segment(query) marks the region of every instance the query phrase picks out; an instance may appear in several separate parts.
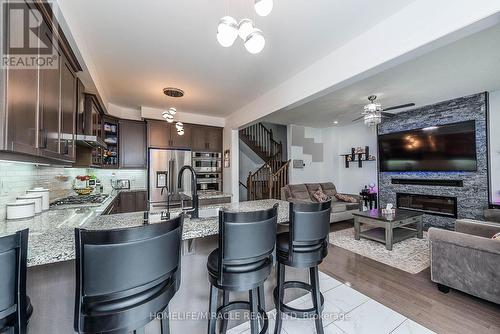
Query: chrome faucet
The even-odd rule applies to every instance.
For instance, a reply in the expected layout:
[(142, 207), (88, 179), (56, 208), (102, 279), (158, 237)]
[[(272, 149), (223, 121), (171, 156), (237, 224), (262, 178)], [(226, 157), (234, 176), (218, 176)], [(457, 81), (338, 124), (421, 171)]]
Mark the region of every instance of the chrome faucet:
[(190, 212), (191, 214), (191, 218), (198, 218), (199, 216), (199, 201), (197, 191), (197, 178), (195, 170), (190, 166), (189, 165), (185, 165), (179, 170), (178, 179), (178, 188), (181, 189), (182, 187), (182, 183), (183, 179), (182, 177), (185, 170), (189, 170), (191, 173), (191, 181), (192, 203), (192, 208), (185, 210), (182, 211), (186, 212)]

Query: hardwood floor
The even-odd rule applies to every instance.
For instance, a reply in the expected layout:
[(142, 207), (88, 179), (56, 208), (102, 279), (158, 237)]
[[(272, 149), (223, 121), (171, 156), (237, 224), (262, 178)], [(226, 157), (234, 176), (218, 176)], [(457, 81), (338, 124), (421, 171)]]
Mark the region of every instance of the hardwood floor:
[[(478, 334), (483, 333), (496, 334), (500, 333), (500, 306), (452, 289), (448, 294), (441, 293), (430, 279), (430, 272), (429, 268), (415, 275), (400, 270), (330, 244), (329, 254), (320, 267), (322, 271), (343, 282), (350, 282), (352, 287), (390, 308), (438, 333), (471, 333)], [(352, 223), (332, 224), (332, 231), (352, 227)]]

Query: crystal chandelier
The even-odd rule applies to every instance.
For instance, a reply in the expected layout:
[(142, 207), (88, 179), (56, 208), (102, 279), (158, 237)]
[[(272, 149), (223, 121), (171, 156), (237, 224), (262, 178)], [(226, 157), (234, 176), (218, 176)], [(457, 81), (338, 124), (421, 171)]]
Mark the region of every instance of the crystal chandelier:
[(381, 116), (382, 108), (380, 103), (378, 103), (374, 102), (376, 98), (376, 96), (371, 96), (369, 97), (370, 103), (364, 106), (364, 113), (363, 111), (364, 119), (364, 124), (368, 126), (375, 126), (381, 123), (382, 119), (382, 114)]

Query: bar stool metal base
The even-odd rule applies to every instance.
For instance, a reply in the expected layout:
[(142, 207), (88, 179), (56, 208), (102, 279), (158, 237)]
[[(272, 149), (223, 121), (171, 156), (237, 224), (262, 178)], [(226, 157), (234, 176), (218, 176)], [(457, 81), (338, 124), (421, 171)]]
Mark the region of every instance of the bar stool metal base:
[[(219, 318), (219, 314), (223, 316), (222, 319), (228, 319), (227, 314), (232, 311), (241, 310), (246, 310), (251, 311), (251, 306), (250, 302), (242, 301), (234, 301), (229, 303), (218, 308), (217, 312)], [(258, 312), (259, 320), (261, 323), (262, 329), (258, 334), (266, 334), (269, 326), (269, 322), (267, 314), (259, 305), (258, 308)]]
[[(265, 310), (264, 289), (263, 285), (248, 291), (249, 295), (249, 301), (235, 301), (229, 302), (229, 291), (211, 285), (210, 298), (209, 313), (208, 334), (216, 334), (217, 320), (220, 319), (219, 333), (226, 334), (229, 317), (228, 318), (228, 313), (232, 311), (241, 310), (246, 310), (250, 311), (250, 324), (252, 334), (264, 334), (268, 333), (269, 325), (269, 320)], [(218, 307), (219, 291), (222, 292), (222, 306)]]
[[(294, 308), (285, 304), (284, 302), (279, 303), (281, 312), (289, 316), (297, 318), (311, 318), (317, 315), (317, 310), (313, 307), (306, 309), (300, 309)], [(304, 282), (296, 281), (287, 281), (283, 283), (283, 294), (285, 289), (292, 288), (296, 288), (306, 290), (311, 293), (313, 292), (313, 286)], [(274, 300), (275, 305), (278, 305), (278, 287), (275, 287), (273, 292)], [(321, 303), (320, 310), (323, 311), (324, 305), (324, 298), (322, 293), (320, 291), (320, 297)]]

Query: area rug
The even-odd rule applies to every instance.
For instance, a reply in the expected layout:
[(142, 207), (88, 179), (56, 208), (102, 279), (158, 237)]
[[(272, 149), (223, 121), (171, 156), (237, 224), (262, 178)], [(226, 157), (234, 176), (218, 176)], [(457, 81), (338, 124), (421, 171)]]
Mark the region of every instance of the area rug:
[(410, 273), (415, 274), (425, 269), (430, 266), (429, 251), (429, 243), (426, 231), (424, 232), (423, 239), (411, 238), (394, 244), (392, 251), (386, 250), (385, 245), (381, 243), (366, 239), (354, 240), (354, 229), (350, 228), (330, 233), (330, 243), (334, 245), (374, 260)]

